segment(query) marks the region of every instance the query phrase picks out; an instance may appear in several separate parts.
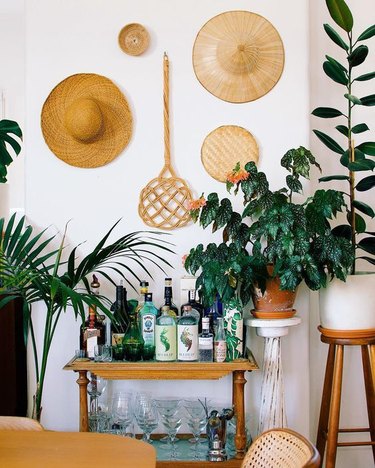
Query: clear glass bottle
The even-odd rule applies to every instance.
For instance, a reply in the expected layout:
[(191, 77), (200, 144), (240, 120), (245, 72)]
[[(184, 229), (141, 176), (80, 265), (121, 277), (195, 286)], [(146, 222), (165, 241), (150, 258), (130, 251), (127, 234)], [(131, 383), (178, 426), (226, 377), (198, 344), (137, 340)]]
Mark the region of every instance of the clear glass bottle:
[(118, 345), (122, 343), (124, 336), (129, 325), (129, 315), (127, 305), (127, 292), (121, 283), (120, 285), (116, 286), (116, 301), (112, 304), (111, 309), (113, 313), (113, 319), (111, 322), (111, 342), (112, 346)]
[(138, 304), (136, 310), (137, 314), (143, 306), (145, 302), (145, 296), (148, 292), (149, 283), (146, 281), (144, 280), (140, 282), (140, 291), (138, 299)]
[(124, 354), (125, 360), (130, 361), (140, 361), (143, 355), (144, 341), (139, 329), (139, 326), (135, 309), (129, 314), (130, 325), (127, 330), (123, 339)]
[(173, 312), (176, 317), (177, 317), (179, 312), (177, 307), (176, 306), (173, 302), (173, 301), (172, 278), (165, 278), (164, 297), (164, 303), (160, 308), (159, 310), (161, 314), (162, 308), (164, 306), (169, 306), (170, 311), (172, 312), (171, 315), (173, 315)]
[[(177, 359), (180, 361), (198, 361), (198, 327), (197, 318), (187, 310), (185, 309), (183, 315), (178, 319), (177, 324)], [(191, 312), (191, 306), (189, 306)]]
[(189, 305), (194, 309), (198, 311), (200, 315), (200, 320), (198, 324), (198, 330), (200, 334), (202, 330), (201, 319), (204, 314), (204, 308), (202, 304), (196, 300), (196, 289), (192, 289), (188, 291), (188, 302), (182, 305), (181, 308), (181, 316), (183, 313), (183, 308), (188, 305)]
[(158, 361), (175, 361), (177, 356), (176, 329), (176, 322), (174, 318), (170, 315), (170, 310), (168, 306), (163, 306), (161, 315), (156, 319), (155, 334), (155, 359)]
[(158, 314), (158, 309), (154, 305), (152, 301), (152, 293), (145, 293), (145, 302), (143, 306), (139, 311), (139, 325), (142, 336), (144, 340), (143, 359), (148, 360), (153, 359), (155, 354), (155, 332), (156, 318)]
[(198, 343), (199, 351), (199, 362), (213, 362), (213, 335), (209, 329), (209, 317), (202, 317), (202, 331), (199, 335)]
[(216, 333), (214, 339), (214, 362), (225, 362), (226, 360), (227, 349), (225, 329), (224, 328), (224, 322), (222, 317), (217, 317), (217, 326)]

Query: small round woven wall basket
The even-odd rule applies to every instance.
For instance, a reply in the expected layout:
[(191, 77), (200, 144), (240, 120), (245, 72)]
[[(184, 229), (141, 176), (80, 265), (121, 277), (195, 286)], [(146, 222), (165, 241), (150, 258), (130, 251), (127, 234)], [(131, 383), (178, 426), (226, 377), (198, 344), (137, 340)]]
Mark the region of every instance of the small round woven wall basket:
[(199, 81), (206, 90), (222, 100), (234, 103), (242, 103), (255, 100), (267, 94), (276, 84), (280, 78), (284, 67), (284, 50), (282, 41), (278, 32), (268, 20), (257, 14), (247, 11), (228, 11), (212, 18), (202, 27), (196, 38), (193, 49), (193, 65), (195, 73)]
[(120, 32), (118, 38), (119, 45), (122, 50), (128, 55), (137, 56), (143, 54), (147, 49), (149, 45), (150, 37), (148, 32), (143, 25), (136, 23), (132, 23), (123, 27)]
[(132, 133), (132, 115), (127, 101), (120, 89), (110, 80), (103, 76), (95, 74), (75, 74), (62, 81), (51, 91), (43, 106), (41, 116), (41, 126), (44, 138), (51, 151), (60, 159), (70, 165), (85, 168), (92, 168), (106, 165), (118, 156), (129, 143)]
[(227, 176), (239, 161), (242, 168), (247, 162), (252, 161), (257, 163), (259, 156), (259, 152), (257, 142), (251, 133), (247, 130), (239, 126), (229, 125), (225, 125), (217, 128), (207, 135), (203, 143), (201, 151), (201, 157), (202, 163), (207, 172), (215, 179), (221, 182), (226, 182)]

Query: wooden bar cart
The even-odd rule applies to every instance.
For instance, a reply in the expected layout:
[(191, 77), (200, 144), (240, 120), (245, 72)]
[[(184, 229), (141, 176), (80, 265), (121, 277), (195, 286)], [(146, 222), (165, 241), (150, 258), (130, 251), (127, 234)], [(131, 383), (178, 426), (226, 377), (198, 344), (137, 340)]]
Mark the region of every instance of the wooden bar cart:
[[(221, 468), (230, 467), (240, 467), (246, 450), (244, 387), (246, 383), (245, 372), (259, 369), (257, 363), (248, 349), (248, 358), (223, 363), (179, 362), (166, 363), (150, 361), (142, 362), (104, 362), (80, 361), (73, 359), (64, 366), (64, 370), (70, 370), (79, 373), (77, 381), (79, 386), (80, 416), (80, 431), (88, 431), (88, 410), (87, 389), (88, 381), (87, 372), (92, 372), (108, 380), (210, 380), (219, 379), (232, 373), (233, 388), (232, 393), (232, 400), (235, 410), (237, 421), (235, 440), (236, 454), (234, 458), (220, 464)], [(166, 468), (177, 466), (181, 468), (196, 466), (202, 468), (212, 466), (212, 462), (196, 461), (157, 461), (157, 467)]]

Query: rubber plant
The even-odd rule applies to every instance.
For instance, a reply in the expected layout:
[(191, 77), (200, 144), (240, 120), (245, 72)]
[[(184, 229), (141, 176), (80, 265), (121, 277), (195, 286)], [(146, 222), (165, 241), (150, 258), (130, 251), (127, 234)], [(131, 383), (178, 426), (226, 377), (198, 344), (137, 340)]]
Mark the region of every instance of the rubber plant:
[[(103, 296), (97, 296), (90, 294), (88, 277), (94, 273), (101, 276), (115, 285), (111, 275), (119, 275), (135, 290), (132, 281), (141, 281), (134, 268), (151, 277), (147, 263), (156, 266), (164, 272), (163, 266), (172, 266), (162, 255), (172, 253), (168, 242), (157, 237), (161, 233), (140, 231), (129, 233), (112, 242), (107, 241), (118, 223), (113, 226), (88, 255), (78, 262), (77, 246), (68, 253), (66, 243), (66, 228), (58, 249), (52, 249), (55, 239), (55, 235), (45, 238), (46, 230), (36, 235), (32, 227), (26, 224), (24, 216), (17, 222), (14, 214), (5, 226), (4, 219), (0, 219), (0, 232), (5, 232), (0, 240), (0, 281), (3, 287), (2, 293), (5, 297), (0, 302), (0, 309), (8, 302), (19, 297), (23, 299), (24, 341), (30, 336), (33, 352), (36, 380), (32, 418), (41, 419), (43, 391), (49, 354), (62, 312), (71, 311), (84, 322), (86, 306), (94, 305), (110, 318), (109, 300)], [(46, 312), (43, 342), (40, 351), (36, 341), (33, 324), (34, 315), (33, 305), (40, 301), (45, 304)]]
[(294, 195), (302, 191), (301, 177), (308, 180), (311, 166), (319, 166), (310, 151), (303, 147), (287, 151), (281, 160), (281, 166), (288, 171), (285, 187), (274, 191), (270, 189), (266, 174), (258, 170), (254, 162), (248, 162), (243, 169), (237, 164), (232, 173), (228, 175), (227, 188), (229, 192), (233, 189), (235, 195), (241, 190), (244, 208), (242, 212), (235, 211), (229, 198), (219, 199), (217, 193), (211, 193), (205, 198), (203, 194), (199, 199), (192, 202), (190, 212), (194, 221), (199, 223), (204, 229), (211, 225), (213, 233), (222, 228), (222, 240), (221, 244), (211, 243), (205, 247), (201, 244), (191, 249), (185, 260), (185, 269), (193, 275), (198, 274), (197, 285), (201, 290), (206, 306), (211, 304), (218, 293), (224, 302), (238, 296), (244, 306), (249, 302), (255, 284), (264, 291), (266, 279), (268, 278), (267, 265), (274, 264), (273, 275), (280, 277), (280, 289), (295, 290), (303, 280), (311, 290), (316, 290), (326, 285), (328, 276), (336, 276), (344, 281), (352, 262), (350, 242), (345, 238), (332, 231), (329, 223), (345, 206), (343, 193), (333, 190), (319, 190), (300, 204), (294, 201)]
[(18, 124), (14, 121), (4, 119), (0, 121), (0, 183), (4, 183), (7, 182), (7, 167), (14, 161), (11, 155), (10, 148), (17, 155), (21, 152), (21, 147), (17, 140), (12, 135), (16, 136), (22, 140), (22, 132)]
[[(353, 32), (354, 21), (352, 13), (344, 0), (325, 0), (331, 17), (341, 31), (337, 32), (330, 24), (324, 24), (324, 30), (341, 52), (341, 57), (337, 59), (327, 55), (323, 67), (325, 74), (343, 89), (343, 100), (341, 108), (323, 107), (318, 107), (311, 113), (315, 116), (326, 119), (340, 119), (341, 123), (334, 128), (338, 135), (345, 137), (345, 145), (341, 144), (329, 135), (319, 130), (314, 130), (315, 134), (326, 147), (340, 157), (340, 162), (345, 170), (344, 174), (326, 176), (321, 178), (320, 182), (345, 181), (349, 184), (345, 195), (348, 200), (347, 223), (336, 227), (335, 232), (345, 236), (351, 243), (354, 258), (351, 273), (356, 273), (356, 257), (375, 265), (375, 232), (368, 231), (366, 218), (374, 218), (375, 213), (373, 208), (357, 198), (358, 193), (365, 192), (375, 187), (375, 175), (368, 175), (357, 181), (356, 176), (374, 171), (375, 162), (372, 158), (375, 154), (375, 141), (363, 141), (357, 144), (354, 140), (370, 130), (369, 126), (365, 123), (354, 119), (354, 110), (375, 105), (375, 93), (359, 97), (361, 83), (375, 78), (375, 71), (366, 70), (365, 73), (357, 71), (368, 60), (369, 48), (364, 42), (375, 35), (375, 25), (371, 25), (355, 39)], [(366, 252), (362, 256), (358, 251)]]

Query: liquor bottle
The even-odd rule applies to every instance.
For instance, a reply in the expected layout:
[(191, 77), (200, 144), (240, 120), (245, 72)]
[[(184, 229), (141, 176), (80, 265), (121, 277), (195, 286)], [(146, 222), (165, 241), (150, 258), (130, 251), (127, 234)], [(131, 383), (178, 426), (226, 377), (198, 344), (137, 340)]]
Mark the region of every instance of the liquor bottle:
[(202, 331), (199, 335), (198, 343), (199, 351), (199, 362), (213, 362), (213, 334), (209, 330), (209, 317), (202, 317)]
[(224, 326), (223, 318), (219, 317), (217, 319), (217, 328), (216, 333), (214, 339), (214, 362), (225, 362), (226, 358), (226, 354), (227, 348), (225, 331)]
[(162, 306), (162, 314), (156, 319), (155, 334), (155, 341), (156, 345), (155, 358), (158, 361), (175, 361), (177, 352), (176, 335), (176, 322), (174, 318), (170, 315), (170, 310), (168, 306)]
[(143, 359), (145, 360), (149, 360), (154, 358), (155, 350), (155, 330), (156, 318), (158, 314), (158, 309), (154, 305), (152, 301), (152, 293), (145, 293), (145, 302), (143, 306), (139, 311), (139, 323), (141, 334), (144, 340)]
[(222, 317), (223, 314), (222, 309), (222, 303), (219, 296), (218, 293), (214, 302), (208, 310), (206, 308), (206, 312), (205, 316), (208, 316), (210, 320), (210, 330), (213, 334), (215, 337), (217, 325), (217, 319), (218, 317)]
[(124, 336), (123, 340), (124, 354), (125, 360), (130, 361), (140, 361), (142, 358), (144, 346), (144, 340), (140, 332), (139, 326), (137, 318), (136, 307), (129, 311), (129, 317), (130, 323), (128, 328)]
[[(105, 344), (105, 327), (103, 322), (97, 314), (96, 305), (89, 305), (88, 316), (85, 322), (81, 327), (80, 336), (80, 349), (85, 350), (87, 355), (90, 359), (94, 359), (94, 349), (96, 345), (101, 344)], [(93, 275), (93, 280), (91, 284), (92, 291), (93, 295), (99, 295), (99, 289), (100, 285), (95, 275)]]
[(165, 278), (164, 298), (165, 302), (164, 303), (160, 308), (159, 310), (161, 314), (162, 308), (164, 306), (169, 306), (170, 311), (174, 313), (176, 317), (178, 316), (179, 312), (177, 307), (176, 306), (173, 302), (173, 301), (172, 278)]
[(114, 346), (122, 343), (125, 334), (130, 322), (128, 310), (127, 305), (127, 291), (123, 286), (121, 281), (121, 284), (116, 286), (116, 301), (112, 304), (111, 309), (113, 313), (113, 319), (111, 325), (111, 344)]
[(190, 305), (186, 305), (183, 307), (182, 314), (183, 315), (193, 315), (196, 319), (198, 327), (198, 334), (199, 332), (199, 328), (201, 328), (200, 321), (201, 323), (201, 317), (199, 312)]
[(181, 314), (182, 316), (183, 312), (185, 306), (190, 306), (194, 309), (198, 311), (200, 315), (200, 319), (198, 323), (198, 332), (201, 333), (202, 329), (202, 324), (201, 320), (204, 315), (204, 309), (203, 305), (196, 300), (196, 289), (192, 289), (188, 291), (188, 302), (182, 305), (181, 308)]
[[(178, 319), (177, 324), (177, 357), (179, 361), (198, 361), (198, 330), (197, 317), (189, 313), (189, 309), (185, 309), (183, 315)], [(188, 307), (192, 306), (185, 306)]]
[(148, 292), (149, 283), (146, 281), (144, 280), (140, 282), (140, 293), (138, 299), (138, 304), (136, 310), (137, 314), (143, 306), (145, 302), (145, 296)]

